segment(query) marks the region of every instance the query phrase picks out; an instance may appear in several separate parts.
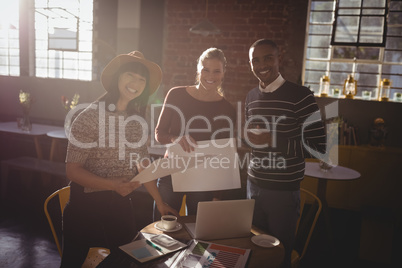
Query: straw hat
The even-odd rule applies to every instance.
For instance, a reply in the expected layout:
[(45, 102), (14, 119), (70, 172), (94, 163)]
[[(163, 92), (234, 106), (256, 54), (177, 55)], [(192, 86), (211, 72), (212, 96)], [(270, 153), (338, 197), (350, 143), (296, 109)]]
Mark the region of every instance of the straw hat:
[(138, 62), (143, 64), (148, 69), (149, 73), (149, 79), (148, 83), (150, 92), (149, 93), (150, 95), (154, 93), (158, 88), (161, 82), (162, 78), (162, 73), (161, 68), (157, 64), (146, 59), (141, 52), (137, 51), (133, 51), (127, 54), (122, 54), (117, 56), (109, 62), (102, 72), (101, 77), (101, 81), (104, 88), (109, 91), (112, 85), (111, 85), (113, 78), (116, 73), (120, 68), (122, 66), (128, 63), (134, 62)]

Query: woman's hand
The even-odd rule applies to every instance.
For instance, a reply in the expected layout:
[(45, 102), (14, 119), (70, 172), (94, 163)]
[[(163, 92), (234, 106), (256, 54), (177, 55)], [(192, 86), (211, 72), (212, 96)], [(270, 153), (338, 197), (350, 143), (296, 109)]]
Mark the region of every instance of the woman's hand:
[(198, 144), (197, 143), (191, 136), (187, 135), (179, 137), (172, 137), (171, 140), (172, 143), (176, 143), (180, 144), (180, 145), (184, 151), (189, 153), (192, 151), (194, 151), (194, 147)]
[(172, 214), (176, 216), (177, 217), (179, 217), (179, 215), (178, 211), (177, 211), (169, 206), (169, 205), (163, 202), (157, 202), (156, 205), (158, 210), (162, 216), (165, 215)]
[(140, 187), (142, 185), (137, 181), (135, 181), (131, 182), (129, 178), (120, 178), (116, 180), (115, 187), (114, 191), (124, 197), (131, 193), (132, 192), (136, 189)]

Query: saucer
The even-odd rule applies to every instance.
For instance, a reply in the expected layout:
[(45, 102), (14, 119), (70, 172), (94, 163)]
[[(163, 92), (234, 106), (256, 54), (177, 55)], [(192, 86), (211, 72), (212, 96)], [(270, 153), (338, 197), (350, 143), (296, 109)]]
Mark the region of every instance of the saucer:
[(274, 247), (280, 244), (280, 241), (276, 238), (272, 236), (264, 234), (260, 234), (262, 235), (253, 236), (251, 239), (251, 241), (255, 244), (259, 246), (268, 248), (273, 247)]
[(166, 230), (166, 229), (162, 227), (161, 221), (159, 221), (155, 223), (154, 226), (157, 229), (164, 232), (173, 232), (178, 231), (182, 229), (182, 225), (181, 224), (177, 222), (176, 226), (175, 227), (175, 228), (168, 230)]

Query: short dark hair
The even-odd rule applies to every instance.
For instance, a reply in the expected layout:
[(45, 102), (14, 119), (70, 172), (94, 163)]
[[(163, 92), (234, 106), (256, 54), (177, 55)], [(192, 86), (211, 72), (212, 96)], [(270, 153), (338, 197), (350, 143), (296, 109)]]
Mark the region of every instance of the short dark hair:
[(277, 45), (273, 40), (267, 39), (260, 39), (256, 41), (251, 45), (249, 50), (251, 50), (251, 49), (261, 45), (268, 45), (275, 49), (278, 53), (279, 51), (279, 49)]

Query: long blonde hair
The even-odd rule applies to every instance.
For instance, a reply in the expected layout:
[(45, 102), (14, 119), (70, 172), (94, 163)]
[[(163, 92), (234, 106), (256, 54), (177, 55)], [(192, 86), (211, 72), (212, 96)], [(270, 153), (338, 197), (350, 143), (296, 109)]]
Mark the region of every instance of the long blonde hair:
[[(201, 71), (203, 67), (203, 64), (204, 60), (209, 59), (216, 59), (222, 62), (224, 73), (226, 70), (226, 66), (227, 62), (223, 52), (222, 50), (217, 48), (211, 47), (204, 51), (198, 59), (197, 62), (197, 72), (195, 82), (198, 86), (200, 82), (200, 79), (199, 81)], [(218, 88), (218, 93), (222, 95), (222, 87)]]

